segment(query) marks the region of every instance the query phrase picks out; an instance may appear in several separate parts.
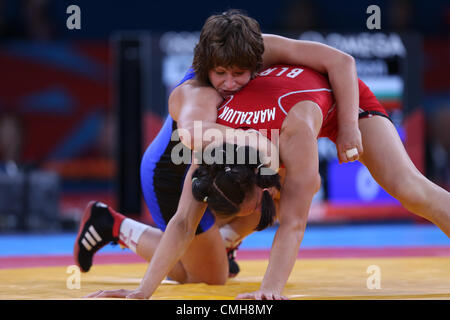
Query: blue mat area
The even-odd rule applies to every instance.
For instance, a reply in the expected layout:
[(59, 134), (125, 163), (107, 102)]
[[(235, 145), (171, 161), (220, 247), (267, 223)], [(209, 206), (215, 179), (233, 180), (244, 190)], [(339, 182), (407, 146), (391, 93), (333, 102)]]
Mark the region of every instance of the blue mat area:
[[(450, 240), (440, 229), (433, 225), (397, 224), (393, 225), (387, 224), (380, 225), (364, 225), (308, 226), (301, 247), (305, 248), (336, 247), (364, 247), (368, 248), (400, 246), (405, 247), (450, 246)], [(66, 233), (62, 234), (26, 234), (0, 235), (0, 256), (35, 255), (68, 255), (72, 254), (73, 245), (76, 237), (76, 233)], [(239, 249), (270, 249), (276, 228), (270, 228), (263, 231), (254, 233), (245, 239)], [(107, 245), (99, 252), (106, 253), (127, 253), (129, 250), (122, 250), (119, 246)]]
[[(369, 248), (398, 246), (407, 247), (432, 246), (450, 246), (450, 239), (437, 227), (433, 225), (415, 225), (411, 224), (399, 225), (383, 225), (353, 225), (331, 226), (308, 226), (305, 232), (301, 247), (306, 248), (335, 247), (362, 247)], [(272, 243), (274, 232), (277, 231), (273, 229), (267, 231), (257, 232), (248, 237), (241, 245), (240, 249), (257, 249), (270, 248)]]

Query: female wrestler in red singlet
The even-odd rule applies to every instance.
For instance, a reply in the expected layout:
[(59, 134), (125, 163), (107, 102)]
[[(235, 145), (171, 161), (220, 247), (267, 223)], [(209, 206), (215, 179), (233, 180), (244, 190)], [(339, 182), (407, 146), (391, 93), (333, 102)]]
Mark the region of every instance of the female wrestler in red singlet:
[[(278, 220), (280, 224), (274, 239), (268, 267), (259, 291), (241, 295), (240, 298), (266, 299), (281, 298), (282, 291), (292, 270), (305, 229), (311, 202), (320, 185), (317, 141), (317, 137), (327, 137), (335, 141), (338, 130), (335, 103), (328, 81), (324, 76), (310, 69), (298, 66), (278, 65), (264, 70), (241, 91), (229, 97), (219, 110), (218, 123), (235, 128), (251, 128), (267, 132), (267, 136), (274, 141), (274, 134), (279, 134), (279, 147), (280, 159), (286, 171), (286, 176), (282, 185), (278, 216)], [(361, 130), (364, 153), (359, 159), (369, 170), (376, 181), (408, 210), (431, 221), (450, 236), (450, 193), (429, 181), (416, 169), (405, 150), (396, 130), (385, 111), (373, 94), (363, 82), (359, 80), (359, 129)], [(260, 199), (263, 190), (253, 196)]]

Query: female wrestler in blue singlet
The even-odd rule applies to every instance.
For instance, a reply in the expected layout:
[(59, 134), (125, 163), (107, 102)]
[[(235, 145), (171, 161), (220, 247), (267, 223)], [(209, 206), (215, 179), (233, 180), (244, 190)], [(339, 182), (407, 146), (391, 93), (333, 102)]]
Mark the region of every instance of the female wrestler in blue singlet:
[[(181, 194), (185, 176), (189, 168), (189, 164), (176, 164), (171, 160), (171, 155), (173, 147), (180, 144), (180, 140), (171, 141), (172, 136), (177, 127), (177, 122), (168, 115), (158, 135), (148, 147), (144, 154), (141, 164), (141, 183), (143, 195), (151, 215), (156, 225), (163, 231), (165, 231), (167, 224), (176, 211)], [(196, 234), (199, 234), (207, 230), (214, 224), (215, 220), (214, 216), (211, 211), (207, 209), (199, 224)], [(190, 69), (176, 87), (195, 77), (194, 69)], [(184, 146), (183, 151), (190, 154), (191, 150)]]

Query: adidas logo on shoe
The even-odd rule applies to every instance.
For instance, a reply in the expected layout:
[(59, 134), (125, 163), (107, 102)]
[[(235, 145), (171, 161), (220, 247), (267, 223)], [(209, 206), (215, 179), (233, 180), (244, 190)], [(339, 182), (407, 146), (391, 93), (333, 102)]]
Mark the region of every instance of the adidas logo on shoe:
[(91, 225), (88, 230), (85, 234), (83, 240), (82, 238), (81, 243), (86, 249), (86, 250), (90, 251), (94, 245), (95, 246), (98, 243), (102, 241), (102, 239), (95, 229), (93, 225)]

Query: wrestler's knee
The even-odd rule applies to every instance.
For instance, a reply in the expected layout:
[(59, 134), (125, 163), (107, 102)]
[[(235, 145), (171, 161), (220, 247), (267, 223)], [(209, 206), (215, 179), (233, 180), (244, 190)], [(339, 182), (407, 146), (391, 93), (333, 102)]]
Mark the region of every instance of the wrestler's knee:
[(408, 174), (403, 177), (392, 182), (390, 188), (391, 189), (387, 191), (394, 197), (407, 209), (416, 212), (418, 208), (422, 208), (428, 206), (430, 199), (426, 194), (426, 179), (418, 174)]

